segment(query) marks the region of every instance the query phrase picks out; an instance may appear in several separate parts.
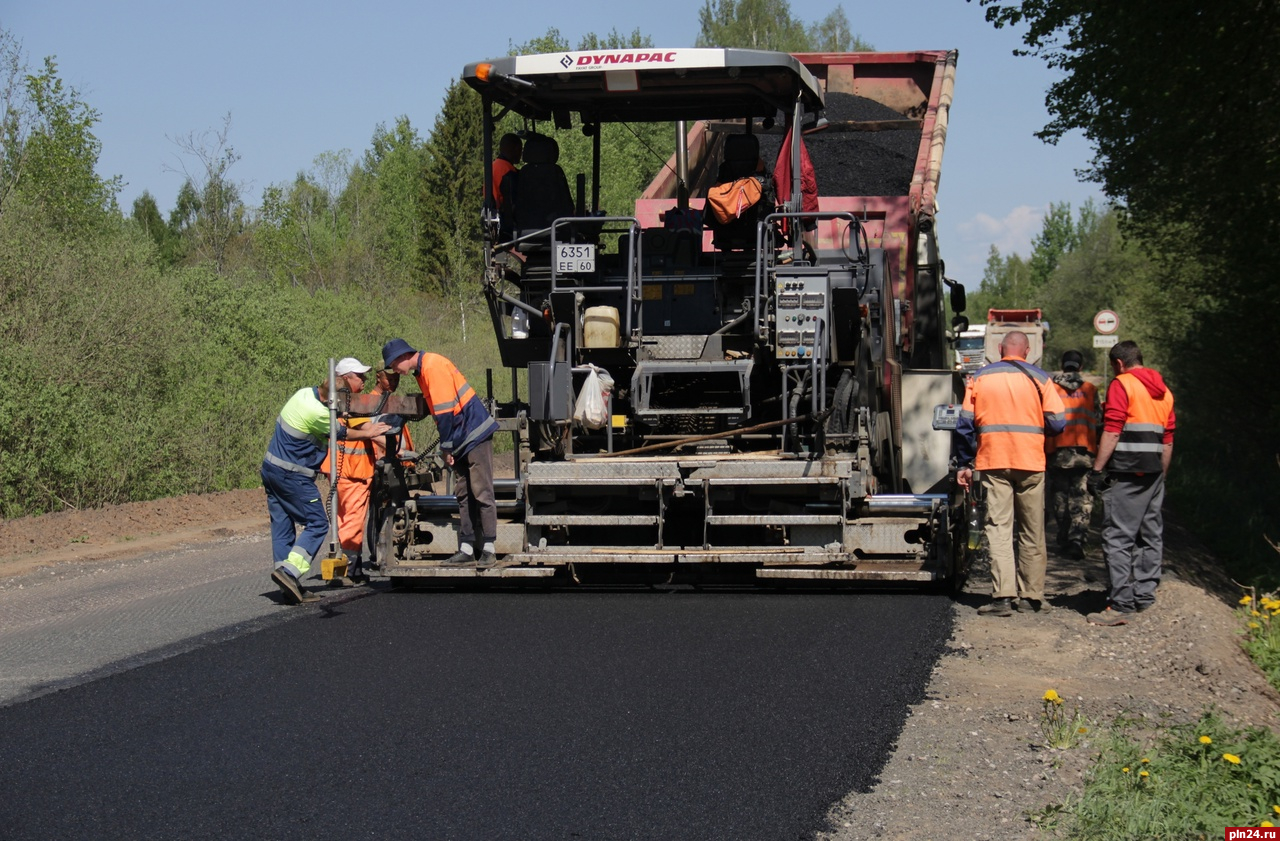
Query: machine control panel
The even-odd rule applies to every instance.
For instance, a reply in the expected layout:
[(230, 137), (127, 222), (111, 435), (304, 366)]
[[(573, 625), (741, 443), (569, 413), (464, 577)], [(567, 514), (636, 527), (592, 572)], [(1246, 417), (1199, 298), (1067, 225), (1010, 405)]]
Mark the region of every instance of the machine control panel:
[(828, 334), (826, 327), (828, 316), (828, 275), (824, 272), (807, 275), (777, 276), (775, 286), (776, 314), (776, 358), (790, 360), (808, 360), (816, 354), (823, 355), (817, 345), (819, 341), (827, 341)]

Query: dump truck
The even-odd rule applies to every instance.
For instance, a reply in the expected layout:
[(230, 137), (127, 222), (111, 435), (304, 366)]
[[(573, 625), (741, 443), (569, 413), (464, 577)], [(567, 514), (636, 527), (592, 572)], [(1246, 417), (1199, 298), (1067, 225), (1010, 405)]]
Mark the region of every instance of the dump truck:
[(954, 344), (956, 370), (966, 373), (971, 373), (986, 364), (986, 351), (985, 344), (986, 324), (979, 324), (960, 331), (956, 337)]
[[(951, 461), (951, 435), (963, 386), (951, 363), (943, 301), (949, 287), (953, 312), (964, 310), (963, 286), (946, 278), (937, 243), (936, 201), (957, 57), (955, 52), (792, 54), (738, 49), (644, 48), (511, 56), (466, 65), (461, 78), (481, 95), (483, 161), (492, 161), (498, 135), (517, 123), (524, 136), (524, 164), (500, 183), (501, 207), (486, 162), (482, 225), (486, 266), (482, 284), (502, 364), (512, 372), (510, 398), (486, 394), (491, 410), (515, 450), (513, 475), (499, 479), (498, 565), (489, 568), (442, 565), (457, 548), (457, 505), (440, 483), (386, 464), (375, 489), (377, 565), (400, 584), (476, 579), (572, 582), (727, 582), (772, 585), (886, 582), (916, 586), (955, 584), (965, 565), (966, 523)], [(670, 155), (631, 213), (607, 215), (600, 202), (601, 125), (612, 122), (670, 125)], [(753, 177), (765, 191), (760, 200), (741, 199), (726, 220), (716, 219), (706, 201), (709, 192)], [(591, 170), (565, 174), (558, 162), (560, 142), (573, 133), (591, 138)], [(769, 182), (778, 159), (787, 164), (789, 199), (778, 201)], [(817, 177), (819, 209), (804, 203), (806, 150)], [(814, 227), (813, 248), (801, 247), (804, 229)]]
[(983, 338), (984, 358), (977, 367), (996, 362), (1001, 359), (1000, 347), (1006, 334), (1015, 331), (1023, 332), (1028, 338), (1029, 346), (1026, 360), (1031, 364), (1039, 366), (1043, 357), (1044, 347), (1044, 338), (1049, 325), (1043, 320), (1041, 309), (994, 309), (989, 309)]

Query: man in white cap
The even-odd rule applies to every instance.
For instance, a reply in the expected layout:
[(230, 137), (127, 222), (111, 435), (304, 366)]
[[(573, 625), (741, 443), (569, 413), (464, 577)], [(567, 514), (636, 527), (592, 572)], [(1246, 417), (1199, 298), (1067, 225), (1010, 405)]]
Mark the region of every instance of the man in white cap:
[[(318, 386), (298, 389), (281, 410), (261, 468), (261, 476), (267, 496), (271, 527), (273, 558), (272, 581), (279, 587), (288, 603), (297, 604), (315, 599), (304, 594), (299, 583), (310, 569), (312, 560), (328, 534), (328, 518), (314, 479), (327, 454), (330, 429), (328, 378)], [(359, 393), (370, 368), (351, 356), (339, 361), (335, 370), (337, 387)], [(337, 437), (339, 442), (372, 439), (390, 432), (391, 427), (382, 422), (371, 422), (355, 428), (338, 426)]]

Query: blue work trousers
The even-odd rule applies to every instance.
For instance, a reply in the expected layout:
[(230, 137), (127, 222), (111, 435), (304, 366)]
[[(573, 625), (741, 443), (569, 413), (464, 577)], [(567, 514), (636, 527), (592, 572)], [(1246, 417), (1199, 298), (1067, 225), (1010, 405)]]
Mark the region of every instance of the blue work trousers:
[[(328, 536), (329, 524), (319, 491), (313, 478), (264, 462), (260, 473), (267, 496), (271, 530), (274, 567), (284, 566), (296, 579), (308, 572), (309, 564)], [(290, 553), (295, 551), (307, 560), (308, 569), (298, 569), (293, 564), (285, 563)], [(296, 531), (299, 526), (303, 529), (300, 535)]]

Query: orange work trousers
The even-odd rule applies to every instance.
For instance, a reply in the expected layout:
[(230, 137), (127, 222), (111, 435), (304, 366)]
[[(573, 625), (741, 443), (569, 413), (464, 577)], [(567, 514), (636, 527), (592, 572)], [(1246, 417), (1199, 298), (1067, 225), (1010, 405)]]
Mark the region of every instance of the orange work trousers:
[(341, 548), (345, 551), (360, 552), (362, 548), (371, 489), (371, 479), (340, 476), (337, 482), (338, 532)]

